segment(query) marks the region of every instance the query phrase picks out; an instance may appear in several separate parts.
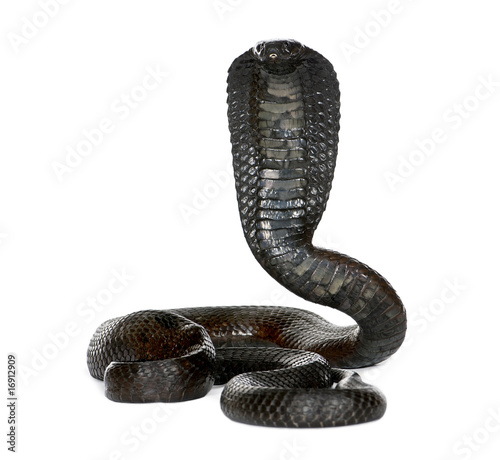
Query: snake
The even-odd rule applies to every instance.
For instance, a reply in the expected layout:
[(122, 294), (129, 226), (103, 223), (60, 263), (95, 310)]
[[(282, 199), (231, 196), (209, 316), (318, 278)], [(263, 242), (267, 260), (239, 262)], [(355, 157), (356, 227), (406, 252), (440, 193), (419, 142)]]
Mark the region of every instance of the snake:
[(388, 281), (372, 268), (345, 254), (315, 246), (312, 240), (329, 198), (336, 163), (340, 114), (340, 92), (336, 73), (331, 63), (319, 53), (295, 40), (263, 40), (236, 58), (229, 68), (227, 82), (227, 107), (238, 208), (244, 236), (254, 257), (268, 274), (293, 294), (313, 303), (333, 308), (351, 317), (355, 324), (337, 327), (310, 310), (278, 306), (216, 306), (142, 310), (106, 321), (97, 328), (88, 346), (87, 363), (91, 376), (104, 381), (105, 395), (113, 401), (139, 403), (186, 401), (203, 397), (216, 385), (223, 385), (220, 402), (223, 413), (233, 421), (259, 426), (303, 428), (340, 426), (375, 421), (384, 415), (387, 405), (386, 396), (375, 386), (364, 382), (354, 369), (374, 365), (387, 359), (399, 349), (405, 337), (407, 319), (402, 301)]

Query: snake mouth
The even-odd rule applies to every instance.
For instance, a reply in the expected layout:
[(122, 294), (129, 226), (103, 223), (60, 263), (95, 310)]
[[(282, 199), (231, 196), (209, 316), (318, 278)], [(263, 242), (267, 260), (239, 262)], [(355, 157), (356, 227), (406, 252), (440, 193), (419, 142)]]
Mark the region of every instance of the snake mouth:
[(290, 39), (284, 40), (271, 40), (258, 42), (252, 49), (253, 56), (260, 61), (263, 65), (272, 69), (281, 67), (281, 70), (289, 69), (291, 63), (296, 63), (301, 57), (305, 48), (300, 42)]

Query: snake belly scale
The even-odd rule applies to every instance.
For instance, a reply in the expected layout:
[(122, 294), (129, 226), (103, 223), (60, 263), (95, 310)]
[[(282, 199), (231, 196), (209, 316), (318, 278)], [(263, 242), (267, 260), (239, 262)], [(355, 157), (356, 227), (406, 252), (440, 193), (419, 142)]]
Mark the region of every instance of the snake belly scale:
[(221, 397), (221, 409), (232, 420), (255, 425), (285, 427), (328, 427), (366, 422), (381, 418), (386, 409), (386, 398), (376, 387), (364, 383), (357, 373), (348, 369), (374, 365), (388, 358), (402, 345), (406, 330), (406, 312), (400, 299), (386, 279), (366, 265), (346, 255), (313, 246), (312, 238), (328, 201), (336, 161), (340, 112), (338, 81), (332, 65), (319, 53), (293, 40), (273, 40), (259, 43), (236, 59), (228, 71), (228, 113), (238, 205), (245, 238), (256, 260), (276, 281), (303, 299), (339, 310), (354, 319), (356, 325), (339, 327), (308, 311), (294, 308), (257, 306), (210, 307), (141, 311), (106, 321), (97, 329), (89, 345), (87, 363), (92, 376), (105, 381), (105, 393), (110, 400), (126, 402), (168, 402), (189, 400), (204, 396), (214, 384), (225, 384)]

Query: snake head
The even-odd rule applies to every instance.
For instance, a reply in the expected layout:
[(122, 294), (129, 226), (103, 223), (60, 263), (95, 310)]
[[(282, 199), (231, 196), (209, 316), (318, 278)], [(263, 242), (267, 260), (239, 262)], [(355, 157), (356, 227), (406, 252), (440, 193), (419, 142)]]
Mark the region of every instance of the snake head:
[(278, 40), (260, 41), (253, 47), (252, 52), (255, 58), (256, 58), (267, 67), (271, 69), (287, 68), (292, 62), (296, 62), (301, 56), (305, 48), (303, 44), (291, 39), (286, 40)]

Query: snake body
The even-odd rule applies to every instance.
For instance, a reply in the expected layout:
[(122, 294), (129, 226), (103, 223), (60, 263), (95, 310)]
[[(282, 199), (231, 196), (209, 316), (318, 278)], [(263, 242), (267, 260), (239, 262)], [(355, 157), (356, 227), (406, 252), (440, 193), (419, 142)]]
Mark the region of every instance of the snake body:
[(402, 302), (390, 284), (374, 270), (349, 256), (313, 246), (312, 238), (326, 205), (330, 190), (336, 161), (340, 112), (338, 81), (332, 65), (319, 53), (292, 40), (278, 40), (259, 43), (236, 59), (228, 71), (228, 112), (238, 204), (244, 235), (255, 258), (272, 277), (292, 292), (304, 299), (342, 311), (355, 320), (356, 325), (339, 327), (308, 311), (283, 307), (210, 307), (143, 311), (104, 322), (92, 337), (88, 352), (88, 364), (91, 375), (105, 381), (106, 394), (111, 400), (132, 402), (179, 401), (202, 397), (215, 384), (227, 383), (220, 398), (223, 411), (230, 419), (245, 423), (268, 426), (303, 427), (337, 426), (376, 420), (384, 414), (387, 401), (378, 389), (363, 382), (355, 372), (346, 369), (373, 365), (390, 357), (403, 344), (406, 328), (406, 315)]

